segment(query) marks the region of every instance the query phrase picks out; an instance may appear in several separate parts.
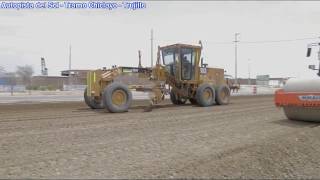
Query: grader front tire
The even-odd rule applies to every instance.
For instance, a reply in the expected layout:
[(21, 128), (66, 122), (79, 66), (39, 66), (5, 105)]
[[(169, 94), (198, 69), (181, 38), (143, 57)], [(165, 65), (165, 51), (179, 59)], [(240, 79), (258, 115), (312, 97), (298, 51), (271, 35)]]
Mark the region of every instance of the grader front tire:
[(128, 88), (127, 86), (121, 83), (113, 82), (115, 83), (112, 83), (105, 88), (103, 94), (103, 102), (106, 108), (109, 112), (116, 113), (127, 112), (131, 104), (132, 100), (132, 93)]

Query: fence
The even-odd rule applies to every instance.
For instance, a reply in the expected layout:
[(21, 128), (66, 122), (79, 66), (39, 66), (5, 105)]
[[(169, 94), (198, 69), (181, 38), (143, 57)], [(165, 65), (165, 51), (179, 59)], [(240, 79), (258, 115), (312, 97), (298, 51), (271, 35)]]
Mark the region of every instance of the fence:
[(86, 85), (63, 85), (63, 90), (66, 91), (76, 91), (74, 90), (84, 91), (86, 87)]
[(0, 85), (0, 92), (12, 92), (10, 91), (17, 92), (22, 92), (26, 91), (26, 86), (22, 85), (17, 85), (13, 86), (7, 85)]

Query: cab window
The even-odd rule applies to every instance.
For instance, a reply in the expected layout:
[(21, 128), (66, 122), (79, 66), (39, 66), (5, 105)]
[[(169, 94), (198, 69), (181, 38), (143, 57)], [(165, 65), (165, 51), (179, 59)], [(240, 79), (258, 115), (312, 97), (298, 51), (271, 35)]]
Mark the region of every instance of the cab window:
[(176, 59), (176, 55), (174, 49), (164, 49), (166, 50), (162, 50), (163, 63), (165, 66), (165, 67), (170, 74), (174, 76), (175, 74), (176, 68), (175, 64), (176, 60), (174, 59)]
[(194, 79), (194, 72), (195, 58), (195, 54), (193, 49), (191, 48), (181, 48), (180, 57), (181, 55), (181, 79), (184, 80), (190, 80)]

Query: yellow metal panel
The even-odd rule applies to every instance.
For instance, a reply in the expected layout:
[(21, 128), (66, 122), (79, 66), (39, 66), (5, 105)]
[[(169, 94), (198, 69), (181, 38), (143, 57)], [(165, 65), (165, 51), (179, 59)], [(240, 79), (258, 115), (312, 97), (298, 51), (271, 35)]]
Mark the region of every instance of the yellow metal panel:
[(87, 96), (90, 97), (91, 95), (91, 72), (88, 72), (87, 75)]

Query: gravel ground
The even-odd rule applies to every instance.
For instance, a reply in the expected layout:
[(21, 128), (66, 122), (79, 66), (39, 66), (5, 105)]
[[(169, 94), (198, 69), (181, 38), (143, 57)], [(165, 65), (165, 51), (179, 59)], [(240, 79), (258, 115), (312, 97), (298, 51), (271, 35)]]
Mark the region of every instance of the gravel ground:
[(148, 103), (141, 101), (135, 101), (135, 106), (128, 113), (116, 114), (108, 113), (103, 110), (90, 110), (82, 103), (77, 102), (4, 105), (0, 104), (0, 178), (149, 178), (315, 178), (320, 179), (320, 124), (294, 121), (287, 120), (281, 110), (274, 107), (272, 96), (232, 97), (232, 103), (227, 106), (215, 106), (204, 108), (190, 105), (174, 106), (165, 101), (163, 105), (155, 107), (152, 112), (144, 112), (140, 106)]

